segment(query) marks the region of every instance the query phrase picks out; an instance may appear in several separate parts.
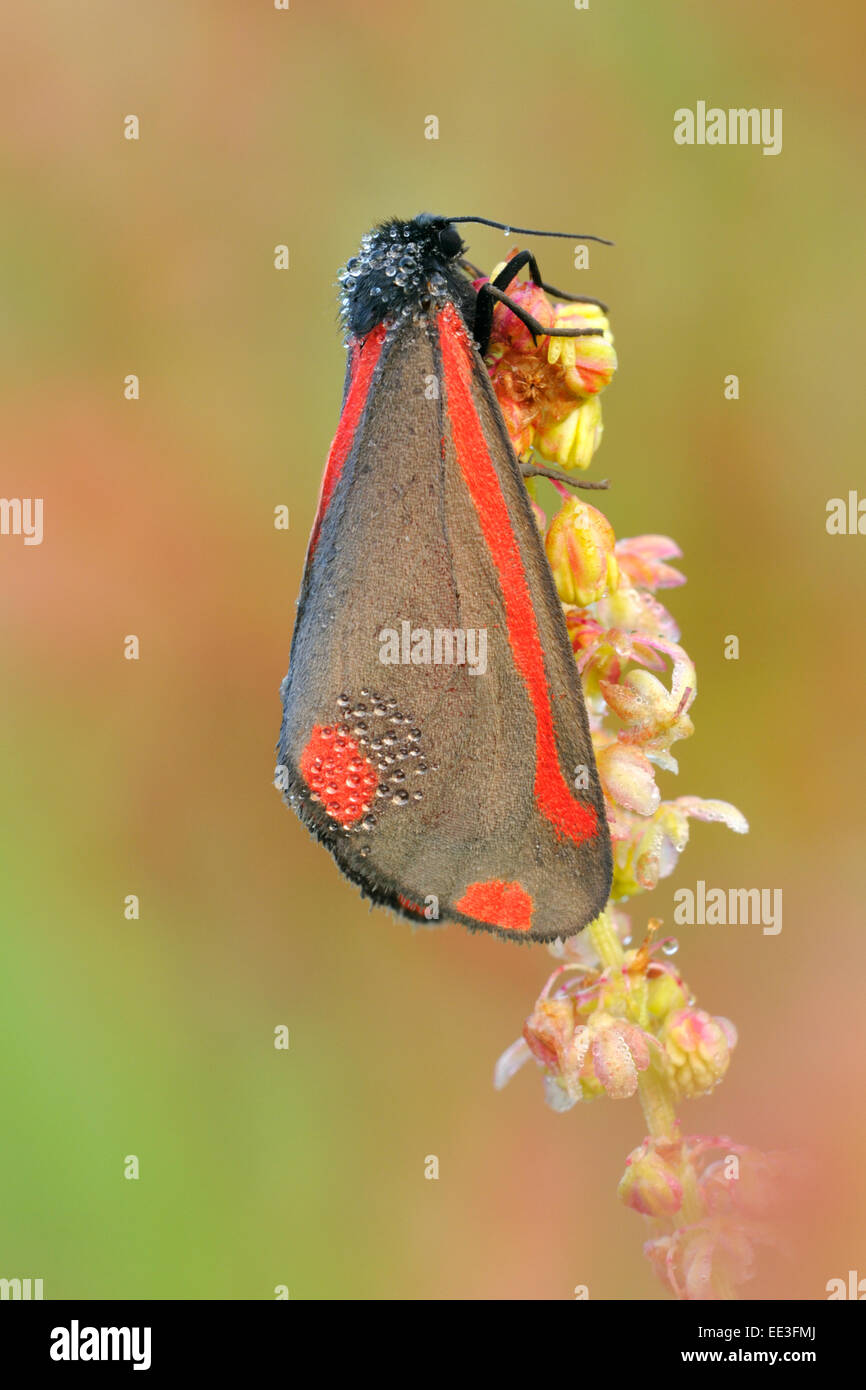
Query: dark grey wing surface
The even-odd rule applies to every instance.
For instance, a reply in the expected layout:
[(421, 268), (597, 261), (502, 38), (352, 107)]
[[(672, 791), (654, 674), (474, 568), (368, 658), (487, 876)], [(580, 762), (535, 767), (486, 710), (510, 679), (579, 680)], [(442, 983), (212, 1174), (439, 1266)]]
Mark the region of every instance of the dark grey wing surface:
[[(519, 939), (548, 940), (576, 932), (602, 909), (610, 887), (610, 847), (580, 685), (559, 604), (518, 468), (483, 364), (453, 310), (406, 320), (384, 338), (339, 471), (317, 521), (315, 554), (308, 557), (283, 699), (285, 709), (277, 756), (287, 771), (287, 799), (352, 880), (376, 901), (415, 918), (450, 919)], [(521, 608), (491, 538), (491, 515), (500, 522), (505, 549), (523, 568), (528, 598)], [(467, 486), (468, 455), (476, 456), (487, 490)], [(566, 805), (569, 794), (596, 832), (571, 833), (580, 816)], [(544, 666), (533, 669), (525, 640), (533, 629)], [(589, 790), (571, 792), (576, 768), (589, 768)], [(540, 690), (548, 712), (540, 719)], [(343, 416), (354, 404), (349, 390)]]

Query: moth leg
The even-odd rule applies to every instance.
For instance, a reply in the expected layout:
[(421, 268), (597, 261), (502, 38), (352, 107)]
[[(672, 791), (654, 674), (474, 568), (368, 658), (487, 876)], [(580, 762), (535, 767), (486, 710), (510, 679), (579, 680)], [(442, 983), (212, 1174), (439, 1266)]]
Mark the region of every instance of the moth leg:
[(608, 313), (608, 306), (598, 299), (582, 295), (577, 295), (561, 291), (542, 280), (537, 260), (531, 251), (524, 249), (511, 258), (492, 282), (497, 289), (505, 290), (512, 280), (524, 266), (528, 265), (532, 282), (556, 298), (571, 302), (579, 302), (592, 304), (600, 308), (604, 313)]
[[(536, 341), (540, 337), (551, 336), (551, 330), (545, 327), (522, 306), (516, 303), (494, 284), (488, 282), (480, 287), (477, 293), (474, 333), (482, 354), (487, 350), (492, 326), (494, 301), (504, 303), (525, 326)], [(602, 336), (604, 331), (599, 328), (558, 328), (553, 336), (559, 337)]]
[(604, 490), (610, 488), (609, 480), (578, 480), (562, 470), (551, 467), (539, 465), (531, 461), (521, 461), (519, 466), (523, 477), (541, 476), (561, 483), (570, 488), (579, 488), (591, 490)]

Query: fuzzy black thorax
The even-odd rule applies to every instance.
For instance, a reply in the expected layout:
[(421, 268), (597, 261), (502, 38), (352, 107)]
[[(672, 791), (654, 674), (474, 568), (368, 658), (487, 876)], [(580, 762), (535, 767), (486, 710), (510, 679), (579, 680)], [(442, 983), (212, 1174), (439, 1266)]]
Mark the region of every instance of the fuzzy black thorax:
[(354, 337), (362, 337), (381, 321), (399, 318), (407, 311), (427, 308), (432, 302), (449, 300), (460, 305), (473, 298), (470, 281), (455, 263), (465, 249), (459, 231), (446, 219), (426, 212), (409, 221), (389, 220), (364, 236), (357, 256), (353, 257), (340, 273), (340, 311), (345, 326)]

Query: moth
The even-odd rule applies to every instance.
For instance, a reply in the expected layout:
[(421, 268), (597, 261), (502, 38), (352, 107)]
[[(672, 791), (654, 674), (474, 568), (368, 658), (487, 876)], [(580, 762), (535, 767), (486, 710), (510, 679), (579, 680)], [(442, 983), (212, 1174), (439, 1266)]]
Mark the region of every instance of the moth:
[(476, 289), (458, 224), (473, 221), (529, 236), (574, 234), (536, 233), (483, 219), (422, 214), (409, 221), (390, 220), (371, 231), (342, 273), (341, 307), (349, 351), (341, 413), (329, 454), (307, 553), (287, 674), (281, 688), (283, 714), (276, 758), (283, 797), (366, 897), (415, 922), (454, 921), (513, 940), (549, 941), (574, 934), (600, 914), (610, 893), (612, 862), (607, 821), (575, 658), (518, 462), (484, 363), (496, 302), (506, 303), (536, 337), (547, 331), (504, 291), (522, 268), (557, 298), (578, 299), (543, 284), (534, 254), (520, 250), (497, 277)]

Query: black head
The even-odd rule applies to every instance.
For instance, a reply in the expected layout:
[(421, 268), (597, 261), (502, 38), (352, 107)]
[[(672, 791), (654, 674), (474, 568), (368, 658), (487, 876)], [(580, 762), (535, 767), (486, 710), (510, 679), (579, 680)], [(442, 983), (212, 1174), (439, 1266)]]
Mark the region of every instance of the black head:
[(452, 297), (454, 292), (455, 262), (466, 249), (459, 232), (450, 219), (423, 212), (411, 221), (390, 220), (363, 237), (358, 255), (350, 260), (340, 274), (340, 308), (343, 321), (352, 335), (361, 337), (386, 318), (396, 318), (406, 311), (427, 306), (430, 302)]

